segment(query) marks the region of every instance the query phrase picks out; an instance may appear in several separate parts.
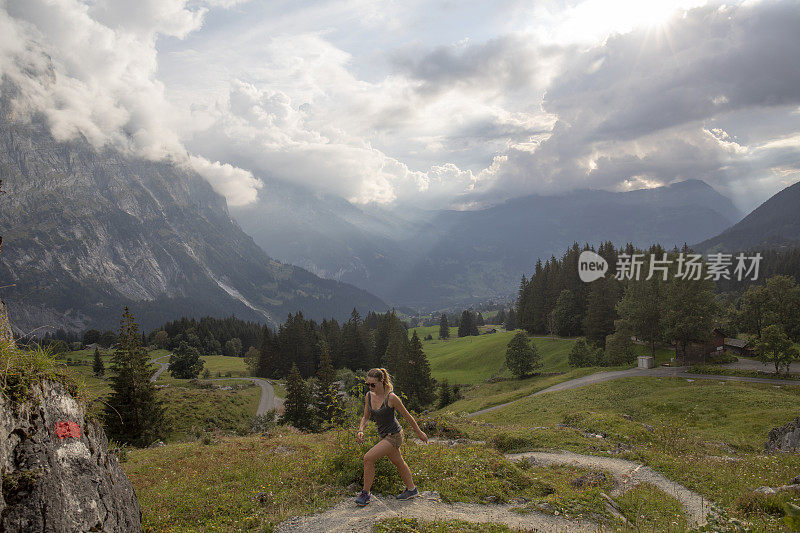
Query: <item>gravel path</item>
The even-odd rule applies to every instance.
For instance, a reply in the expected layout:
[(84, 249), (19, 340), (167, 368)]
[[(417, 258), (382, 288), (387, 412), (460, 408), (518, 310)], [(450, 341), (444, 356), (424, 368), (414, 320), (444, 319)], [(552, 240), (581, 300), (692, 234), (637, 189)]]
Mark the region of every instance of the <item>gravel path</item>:
[(398, 500), (393, 496), (373, 496), (373, 500), (365, 507), (355, 505), (354, 496), (321, 513), (310, 516), (292, 517), (279, 524), (275, 530), (276, 533), (291, 533), (299, 531), (306, 533), (367, 533), (372, 531), (373, 524), (379, 520), (392, 517), (415, 518), (423, 520), (445, 520), (458, 519), (475, 523), (501, 523), (513, 527), (528, 530), (554, 532), (595, 532), (601, 530), (597, 524), (582, 520), (570, 520), (562, 517), (541, 513), (519, 514), (510, 510), (516, 505), (506, 504), (475, 504), (459, 503), (449, 504), (442, 502), (437, 493), (422, 491), (419, 497), (403, 501)]
[(640, 482), (650, 483), (678, 500), (684, 507), (690, 527), (698, 527), (707, 523), (706, 517), (711, 510), (708, 500), (701, 495), (667, 478), (651, 468), (638, 463), (616, 458), (585, 455), (564, 451), (555, 453), (551, 452), (529, 452), (505, 455), (511, 460), (527, 460), (537, 464), (547, 465), (554, 464), (566, 464), (611, 472), (619, 483), (617, 489), (612, 492), (612, 496), (624, 493)]
[[(353, 500), (355, 495), (322, 512), (310, 516), (292, 517), (278, 525), (275, 533), (287, 533), (297, 531), (312, 533), (342, 532), (365, 533), (372, 531), (372, 525), (379, 520), (394, 517), (415, 518), (428, 521), (458, 519), (476, 523), (500, 523), (515, 528), (537, 531), (588, 532), (605, 531), (604, 526), (585, 519), (571, 519), (540, 512), (518, 513), (510, 510), (518, 505), (506, 504), (443, 503), (437, 493), (423, 491), (418, 498), (405, 501), (396, 500), (393, 496), (373, 495), (373, 500), (365, 507), (358, 507)], [(620, 495), (642, 482), (650, 483), (676, 498), (684, 507), (690, 527), (702, 526), (707, 522), (706, 517), (710, 509), (709, 502), (700, 495), (670, 480), (647, 466), (622, 459), (576, 454), (571, 452), (526, 452), (506, 455), (509, 460), (526, 460), (539, 465), (564, 464), (609, 472), (614, 478), (617, 487), (611, 492), (612, 496)]]
[(657, 367), (652, 369), (636, 368), (617, 371), (600, 372), (563, 382), (544, 389), (522, 398), (487, 408), (465, 415), (469, 417), (473, 417), (502, 408), (529, 397), (563, 390), (567, 390), (621, 378), (630, 377), (643, 377), (682, 378), (698, 380), (713, 380), (762, 383), (776, 385), (800, 386), (800, 380), (789, 380), (765, 378), (696, 374), (686, 372), (691, 367)]

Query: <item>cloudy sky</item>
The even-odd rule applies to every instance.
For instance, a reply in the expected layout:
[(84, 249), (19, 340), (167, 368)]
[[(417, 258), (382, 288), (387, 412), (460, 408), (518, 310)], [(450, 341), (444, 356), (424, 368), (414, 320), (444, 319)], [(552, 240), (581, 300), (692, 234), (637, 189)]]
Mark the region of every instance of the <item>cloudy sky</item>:
[(0, 73), (21, 87), (20, 110), (44, 112), (56, 137), (65, 139), (81, 134), (97, 146), (111, 144), (136, 155), (156, 159), (168, 158), (196, 169), (236, 206), (256, 201), (263, 179), (287, 180), (358, 202), (410, 204), (428, 208), (478, 206), (523, 194), (563, 192), (578, 188), (629, 190), (693, 178), (704, 179), (746, 211), (800, 178), (800, 6), (796, 1), (719, 4), (697, 0), (476, 1), (378, 2), (359, 0), (325, 2), (236, 0), (0, 0)]

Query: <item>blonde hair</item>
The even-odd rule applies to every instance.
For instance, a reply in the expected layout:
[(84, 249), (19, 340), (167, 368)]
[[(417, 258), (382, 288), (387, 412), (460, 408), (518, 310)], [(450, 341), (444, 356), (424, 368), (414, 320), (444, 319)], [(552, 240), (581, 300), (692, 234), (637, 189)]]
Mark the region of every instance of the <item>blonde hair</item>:
[(391, 376), (385, 368), (372, 368), (367, 372), (367, 376), (374, 378), (379, 379), (383, 385), (387, 393), (393, 391), (393, 385), (391, 380)]

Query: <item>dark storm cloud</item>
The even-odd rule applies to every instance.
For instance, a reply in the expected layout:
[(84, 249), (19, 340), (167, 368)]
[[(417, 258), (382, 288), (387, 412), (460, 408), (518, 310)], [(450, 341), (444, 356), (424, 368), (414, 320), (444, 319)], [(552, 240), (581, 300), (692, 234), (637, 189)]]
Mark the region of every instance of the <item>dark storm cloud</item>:
[(577, 57), (548, 89), (544, 104), (545, 109), (559, 114), (560, 119), (586, 130), (586, 140), (631, 139), (657, 130), (751, 106), (778, 106), (800, 103), (800, 54), (795, 53), (800, 47), (800, 9), (796, 1), (724, 8), (708, 7), (691, 10), (685, 18), (676, 18), (663, 32), (642, 30), (610, 38), (605, 45)]

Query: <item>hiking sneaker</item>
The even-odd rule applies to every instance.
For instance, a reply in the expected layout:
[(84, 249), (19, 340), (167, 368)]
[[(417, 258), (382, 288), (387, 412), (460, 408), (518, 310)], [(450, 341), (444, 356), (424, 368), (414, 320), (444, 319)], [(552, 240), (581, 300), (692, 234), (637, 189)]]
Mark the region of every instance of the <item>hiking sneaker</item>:
[(397, 499), (402, 500), (410, 499), (419, 495), (418, 488), (416, 487), (415, 486), (413, 490), (406, 489), (401, 493), (396, 496)]
[(364, 506), (368, 504), (370, 500), (370, 496), (371, 496), (369, 492), (362, 490), (358, 496), (356, 497), (355, 502), (360, 506)]

